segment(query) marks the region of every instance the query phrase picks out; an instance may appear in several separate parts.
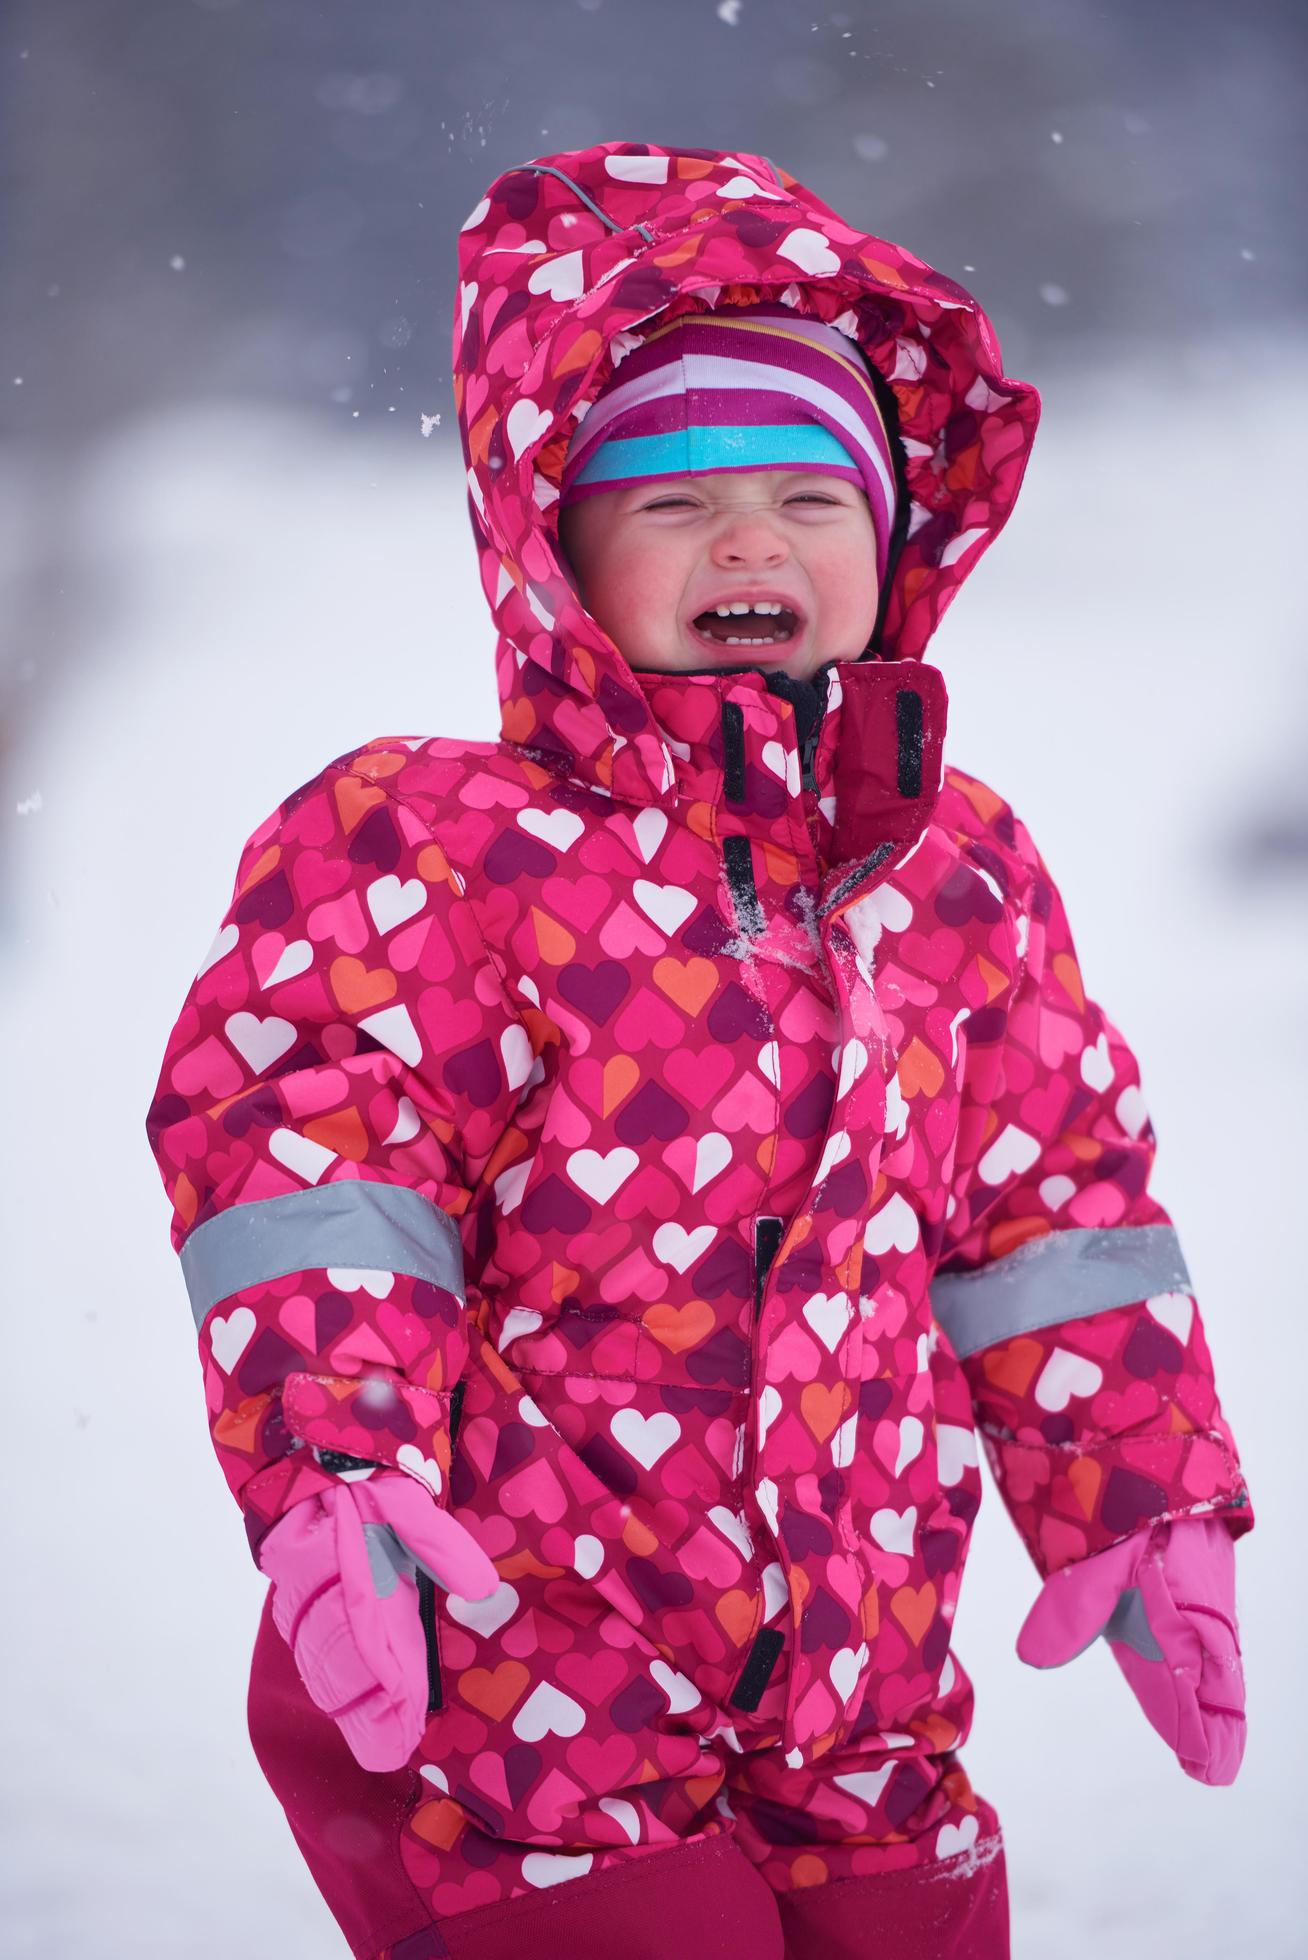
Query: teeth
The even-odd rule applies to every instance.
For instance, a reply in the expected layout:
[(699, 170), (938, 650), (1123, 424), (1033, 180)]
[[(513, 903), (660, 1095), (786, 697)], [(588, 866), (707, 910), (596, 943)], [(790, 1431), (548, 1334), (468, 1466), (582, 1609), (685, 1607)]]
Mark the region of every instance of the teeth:
[(765, 646), (775, 644), (776, 640), (774, 636), (763, 637), (751, 636), (746, 637), (734, 636), (726, 636), (724, 643), (730, 645), (746, 645), (752, 647)]
[(743, 616), (753, 613), (766, 616), (775, 616), (780, 614), (783, 609), (781, 602), (758, 602), (751, 604), (747, 602), (732, 602), (718, 605), (714, 610), (719, 617)]

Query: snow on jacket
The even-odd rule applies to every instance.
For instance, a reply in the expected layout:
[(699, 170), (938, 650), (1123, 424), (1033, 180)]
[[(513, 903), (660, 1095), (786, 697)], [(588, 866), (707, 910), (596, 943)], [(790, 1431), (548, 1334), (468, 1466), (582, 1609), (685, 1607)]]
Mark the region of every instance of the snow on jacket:
[[(511, 1609), (515, 1575), (542, 1577), (610, 1710), (708, 1724), (711, 1704), (752, 1709), (780, 1661), (788, 1680), (780, 1745), (796, 1766), (870, 1730), (948, 1750), (970, 1723), (971, 1683), (949, 1652), (950, 1628), (980, 1490), (977, 1430), (1014, 1523), (1044, 1575), (1155, 1520), (1216, 1511), (1241, 1533), (1253, 1518), (1176, 1233), (1147, 1186), (1155, 1144), (1131, 1051), (1085, 990), (1060, 896), (1027, 832), (998, 794), (942, 762), (947, 691), (922, 654), (940, 617), (1012, 511), (1040, 412), (1034, 389), (1004, 378), (996, 335), (972, 296), (897, 245), (856, 231), (766, 158), (611, 144), (506, 170), (461, 231), (454, 378), (482, 581), (497, 624), (501, 739), (382, 738), (338, 759), (284, 802), (245, 845), (231, 906), (170, 1038), (149, 1123), (195, 1313), (213, 1441), (255, 1550), (275, 1519), (333, 1474), (309, 1445), (407, 1469), (468, 1521), (500, 1568), (510, 1616), (443, 1614), (432, 1704), (488, 1738), (575, 1735), (581, 1675), (536, 1677)], [(774, 297), (851, 332), (894, 391), (905, 458), (908, 513), (872, 656), (834, 667), (810, 731), (775, 674), (636, 674), (574, 595), (558, 563), (557, 482), (570, 428), (641, 331), (694, 307)]]

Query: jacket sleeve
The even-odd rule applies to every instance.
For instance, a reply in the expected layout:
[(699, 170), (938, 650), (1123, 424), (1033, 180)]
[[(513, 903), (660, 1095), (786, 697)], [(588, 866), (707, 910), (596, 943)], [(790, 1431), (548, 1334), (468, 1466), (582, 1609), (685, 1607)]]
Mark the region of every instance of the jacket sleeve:
[(1003, 1500), (1042, 1576), (1100, 1551), (1149, 1523), (1198, 1514), (1222, 1515), (1234, 1537), (1251, 1529), (1254, 1519), (1231, 1431), (1223, 1417), (1192, 1282), (1168, 1214), (1147, 1190), (1157, 1142), (1142, 1098), (1137, 1062), (1117, 1029), (1086, 994), (1062, 901), (1026, 830), (1011, 820), (1027, 881), (1018, 926), (1019, 977), (1005, 1014), (986, 1007), (967, 1025), (960, 1143), (950, 1205), (932, 1287), (933, 1315), (964, 1367), (986, 1453)]
[(421, 819), (377, 780), (400, 759), (363, 753), (349, 768), (334, 764), (284, 803), (246, 843), (231, 904), (170, 1036), (146, 1128), (174, 1210), (172, 1228), (195, 1318), (211, 1436), (229, 1486), (243, 1511), (252, 1554), (287, 1508), (330, 1482), (342, 1456), (406, 1470), (447, 1503), (451, 1400), (469, 1352), (464, 1257), (499, 1176), (524, 1146), (511, 1120), (534, 1062), (528, 1031), (511, 1007), (458, 877)]

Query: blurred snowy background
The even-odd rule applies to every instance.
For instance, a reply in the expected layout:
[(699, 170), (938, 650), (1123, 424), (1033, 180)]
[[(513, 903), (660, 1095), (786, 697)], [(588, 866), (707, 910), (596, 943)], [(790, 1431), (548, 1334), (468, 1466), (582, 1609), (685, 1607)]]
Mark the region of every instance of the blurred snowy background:
[(1249, 1688), (1250, 1747), (1234, 1788), (1191, 1783), (1146, 1724), (1103, 1646), (1050, 1676), (1022, 1669), (1012, 1645), (1037, 1581), (991, 1488), (978, 1524), (955, 1642), (978, 1687), (967, 1768), (1006, 1826), (1017, 1960), (1300, 1960), (1308, 1909), (1297, 1806), (1308, 1724), (1299, 1690), (1305, 1593), (1297, 1374), (1305, 1365), (1295, 1219), (1302, 1218), (1308, 812), (1300, 477), (1308, 424), (1302, 215), (1305, 15), (1262, 0), (850, 4), (843, 12), (773, 0), (396, 0), (366, 8), (335, 0), (9, 0), (0, 25), (0, 337), (1, 976), (7, 1031), (3, 1154), (12, 1393), (7, 1528), (1, 1951), (16, 1960), (345, 1954), (247, 1744), (246, 1666), (263, 1590), (210, 1449), (189, 1309), (142, 1123), (169, 1029), (227, 901), (240, 843), (281, 798), (334, 755), (376, 734), (495, 734), (490, 625), (474, 575), (448, 381), (455, 228), (497, 171), (559, 147), (619, 137), (768, 152), (853, 220), (909, 246), (977, 290), (1000, 331), (1007, 371), (1041, 388), (1045, 417), (1016, 514), (932, 644), (952, 694), (951, 755), (1012, 798), (1065, 891), (1089, 983), (1137, 1049), (1161, 1147), (1155, 1186), (1181, 1231), (1259, 1520), (1236, 1553)]

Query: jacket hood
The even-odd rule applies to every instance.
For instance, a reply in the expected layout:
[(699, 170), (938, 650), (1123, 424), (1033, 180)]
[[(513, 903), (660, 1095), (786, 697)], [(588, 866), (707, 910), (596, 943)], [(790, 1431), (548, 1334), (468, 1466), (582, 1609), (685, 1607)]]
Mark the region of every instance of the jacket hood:
[(867, 660), (918, 660), (961, 583), (1003, 527), (1014, 505), (1038, 422), (1041, 401), (1033, 386), (1005, 378), (995, 329), (971, 294), (900, 246), (852, 228), (795, 179), (762, 156), (615, 143), (534, 159), (501, 173), (461, 228), (453, 346), (453, 381), (482, 580), (498, 629), (497, 672), (504, 738), (551, 769), (640, 804), (663, 800), (675, 789), (674, 759), (637, 676), (573, 590), (561, 562), (557, 517), (563, 459), (571, 433), (622, 357), (652, 328), (689, 311), (771, 299), (836, 326), (857, 341), (897, 415), (904, 476), (891, 566)]

